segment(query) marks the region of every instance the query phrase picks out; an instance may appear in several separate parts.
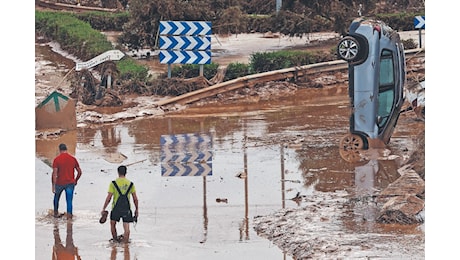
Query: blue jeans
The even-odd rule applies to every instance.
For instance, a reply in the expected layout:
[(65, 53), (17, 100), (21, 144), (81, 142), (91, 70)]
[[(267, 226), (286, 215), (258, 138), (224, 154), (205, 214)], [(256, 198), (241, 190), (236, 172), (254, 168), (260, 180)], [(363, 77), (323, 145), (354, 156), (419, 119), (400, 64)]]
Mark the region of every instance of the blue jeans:
[(72, 214), (73, 205), (72, 205), (74, 189), (75, 188), (75, 184), (71, 183), (73, 184), (59, 185), (55, 185), (54, 205), (54, 212), (58, 212), (59, 204), (60, 197), (63, 191), (65, 190), (66, 197), (67, 211), (68, 214)]

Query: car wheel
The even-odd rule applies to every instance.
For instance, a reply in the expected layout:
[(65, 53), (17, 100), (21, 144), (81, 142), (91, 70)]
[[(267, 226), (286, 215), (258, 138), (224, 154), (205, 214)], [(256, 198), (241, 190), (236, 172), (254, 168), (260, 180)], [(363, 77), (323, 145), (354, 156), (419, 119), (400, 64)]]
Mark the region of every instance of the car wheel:
[(359, 135), (348, 133), (340, 139), (340, 149), (347, 151), (349, 150), (353, 150), (364, 149), (364, 141)]
[(349, 62), (354, 61), (356, 60), (360, 53), (360, 45), (358, 41), (354, 38), (350, 36), (346, 36), (339, 42), (337, 50), (338, 55), (340, 58)]

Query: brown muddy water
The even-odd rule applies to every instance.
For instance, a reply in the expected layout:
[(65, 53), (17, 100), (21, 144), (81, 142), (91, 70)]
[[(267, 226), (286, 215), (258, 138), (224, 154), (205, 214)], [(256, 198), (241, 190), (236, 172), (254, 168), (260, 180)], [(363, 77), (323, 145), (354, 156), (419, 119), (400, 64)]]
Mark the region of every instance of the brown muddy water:
[[(317, 191), (333, 193), (337, 191), (360, 192), (384, 188), (398, 177), (396, 173), (397, 166), (395, 160), (371, 160), (365, 163), (351, 164), (341, 158), (338, 151), (338, 139), (347, 129), (347, 98), (343, 94), (313, 99), (306, 98), (307, 91), (300, 91), (298, 95), (284, 102), (253, 106), (247, 105), (219, 107), (192, 108), (183, 113), (157, 118), (142, 119), (115, 125), (82, 128), (51, 140), (36, 140), (37, 157), (49, 162), (56, 153), (57, 144), (62, 141), (75, 148), (74, 153), (79, 160), (84, 174), (75, 190), (74, 203), (75, 207), (71, 235), (81, 259), (175, 259), (184, 256), (188, 259), (292, 259), (268, 241), (258, 236), (253, 230), (251, 221), (254, 216), (267, 214), (282, 208), (293, 208), (305, 206), (292, 200), (298, 193), (304, 196), (313, 196)], [(136, 185), (140, 202), (140, 212), (139, 223), (132, 229), (131, 244), (126, 248), (109, 244), (110, 233), (108, 224), (99, 225), (98, 220), (109, 182), (116, 177), (115, 168), (121, 164), (133, 164), (128, 167), (128, 176)], [(161, 177), (161, 153), (160, 136), (175, 134), (209, 132), (212, 136), (212, 175), (204, 177)], [(47, 215), (52, 206), (52, 196), (50, 182), (51, 168), (37, 158), (36, 170), (36, 259), (47, 259), (52, 255), (55, 243), (53, 231), (57, 227), (63, 239), (68, 229), (64, 220), (54, 220)], [(376, 213), (373, 208), (363, 207), (351, 221), (343, 221), (343, 229), (358, 233), (369, 232), (401, 232), (421, 236), (425, 233), (417, 227), (396, 227), (376, 225), (372, 220)], [(394, 145), (405, 147), (412, 145), (404, 136), (394, 137)], [(61, 198), (61, 211), (66, 202)], [(247, 178), (238, 177), (246, 172)], [(127, 249), (131, 257), (125, 258)]]
[[(306, 202), (291, 200), (298, 195), (316, 197), (323, 193), (345, 192), (351, 194), (367, 194), (384, 188), (399, 177), (397, 170), (405, 151), (413, 149), (414, 139), (423, 124), (413, 120), (414, 114), (402, 114), (400, 121), (405, 127), (397, 127), (389, 147), (384, 151), (377, 151), (381, 156), (357, 163), (349, 163), (341, 158), (338, 148), (339, 138), (348, 131), (348, 100), (346, 88), (337, 86), (326, 89), (300, 89), (292, 96), (269, 101), (228, 105), (210, 104), (159, 117), (147, 118), (106, 125), (87, 125), (55, 137), (36, 140), (35, 183), (35, 259), (54, 259), (53, 255), (67, 253), (85, 259), (263, 259), (293, 259), (289, 255), (265, 238), (258, 236), (254, 230), (252, 221), (255, 216), (267, 215), (284, 208), (302, 208)], [(122, 164), (129, 165), (127, 177), (135, 183), (139, 199), (139, 221), (131, 230), (131, 243), (126, 246), (109, 244), (110, 230), (108, 222), (99, 225), (100, 213), (110, 181), (116, 178), (116, 168)], [(162, 177), (161, 162), (162, 149), (160, 141), (163, 135), (206, 133), (212, 137), (212, 175)], [(70, 223), (63, 219), (55, 220), (49, 214), (52, 204), (50, 161), (57, 155), (57, 145), (62, 142), (68, 143), (70, 152), (78, 158), (84, 174), (75, 189), (74, 202), (74, 218)], [(354, 234), (364, 239), (366, 233), (379, 234), (387, 240), (406, 235), (414, 240), (398, 250), (396, 255), (414, 259), (424, 259), (423, 245), (424, 225), (409, 226), (379, 225), (372, 220), (376, 213), (373, 207), (361, 207), (349, 211), (339, 226), (341, 232)], [(376, 248), (376, 258), (389, 259), (384, 253), (389, 247)], [(65, 210), (65, 200), (63, 195), (60, 202), (60, 212)], [(321, 229), (321, 223), (311, 223)]]

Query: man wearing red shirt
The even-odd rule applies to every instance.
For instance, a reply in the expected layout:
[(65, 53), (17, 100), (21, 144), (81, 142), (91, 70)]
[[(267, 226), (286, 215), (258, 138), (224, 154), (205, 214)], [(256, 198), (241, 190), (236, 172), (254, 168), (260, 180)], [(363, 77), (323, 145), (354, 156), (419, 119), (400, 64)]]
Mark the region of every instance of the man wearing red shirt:
[[(53, 161), (52, 168), (53, 166), (52, 183), (52, 191), (54, 194), (54, 217), (59, 217), (58, 212), (60, 196), (64, 190), (66, 195), (67, 213), (67, 218), (71, 219), (72, 215), (73, 205), (72, 206), (74, 189), (76, 185), (82, 174), (82, 172), (78, 162), (76, 158), (67, 152), (67, 148), (65, 144), (59, 144), (59, 154)], [(75, 178), (75, 169), (77, 171), (77, 175)]]

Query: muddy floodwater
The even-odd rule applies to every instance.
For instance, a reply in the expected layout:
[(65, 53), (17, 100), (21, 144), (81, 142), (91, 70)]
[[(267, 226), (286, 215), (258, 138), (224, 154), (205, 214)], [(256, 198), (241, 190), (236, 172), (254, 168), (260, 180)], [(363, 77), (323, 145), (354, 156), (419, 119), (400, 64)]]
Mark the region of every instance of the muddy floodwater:
[[(255, 233), (252, 226), (252, 217), (271, 213), (282, 208), (294, 208), (304, 206), (291, 199), (299, 193), (303, 196), (313, 196), (317, 191), (331, 193), (338, 191), (356, 192), (360, 190), (382, 189), (398, 178), (396, 160), (373, 160), (368, 163), (351, 164), (341, 159), (338, 149), (338, 140), (347, 130), (347, 98), (345, 92), (313, 97), (310, 90), (304, 90), (280, 103), (274, 102), (264, 104), (191, 108), (185, 112), (159, 118), (142, 119), (120, 124), (81, 128), (52, 140), (37, 140), (36, 189), (36, 259), (48, 259), (52, 256), (55, 243), (54, 229), (58, 229), (64, 244), (68, 227), (65, 220), (56, 220), (50, 217), (49, 212), (52, 208), (51, 169), (47, 164), (57, 152), (57, 143), (65, 141), (79, 160), (84, 173), (76, 188), (74, 198), (74, 218), (70, 235), (81, 259), (174, 259), (184, 256), (188, 259), (291, 259), (277, 247)], [(121, 164), (128, 164), (128, 177), (135, 183), (140, 201), (140, 215), (138, 224), (132, 229), (131, 242), (127, 248), (110, 245), (109, 224), (98, 224), (99, 215), (110, 181), (116, 177), (116, 167)], [(161, 175), (161, 135), (208, 133), (212, 138), (212, 174), (205, 177), (185, 176), (166, 177)], [(378, 226), (371, 220), (374, 213), (363, 208), (359, 221), (343, 222), (342, 228), (354, 232), (391, 232), (391, 227)], [(411, 138), (396, 135), (393, 140), (394, 149), (411, 146)], [(403, 232), (423, 237), (423, 229), (415, 226), (394, 229), (394, 233)], [(60, 210), (64, 210), (65, 200), (61, 198)], [(417, 133), (403, 133), (407, 136)]]
[[(370, 159), (355, 163), (346, 162), (339, 154), (338, 139), (348, 131), (349, 104), (346, 86), (333, 86), (325, 89), (298, 89), (295, 95), (255, 103), (247, 101), (236, 104), (210, 104), (203, 106), (193, 106), (185, 110), (160, 116), (133, 120), (115, 124), (97, 125), (82, 125), (76, 130), (52, 137), (36, 139), (35, 183), (35, 259), (54, 259), (53, 255), (66, 254), (83, 259), (140, 259), (144, 260), (181, 259), (264, 259), (294, 259), (287, 253), (254, 231), (254, 217), (268, 215), (283, 209), (302, 209), (309, 199), (317, 200), (326, 195), (364, 196), (383, 189), (399, 177), (397, 171), (405, 157), (415, 148), (415, 138), (424, 127), (424, 122), (417, 121), (412, 113), (403, 113), (388, 148), (374, 152)], [(324, 208), (341, 221), (334, 223), (334, 234), (350, 236), (365, 243), (370, 233), (378, 246), (360, 247), (372, 253), (364, 256), (355, 251), (353, 259), (365, 259), (369, 256), (380, 259), (424, 259), (424, 225), (384, 225), (375, 223), (376, 209), (368, 205), (357, 205), (346, 210), (336, 210), (325, 204)], [(117, 177), (116, 169), (120, 164), (128, 165), (127, 178), (135, 183), (139, 201), (139, 222), (131, 228), (131, 242), (127, 245), (112, 244), (109, 223), (99, 224), (99, 218), (110, 181)], [(199, 170), (210, 174), (204, 176), (172, 176), (162, 176), (164, 149), (161, 138), (203, 134), (210, 137), (206, 144), (212, 156), (211, 171)], [(64, 141), (79, 161), (84, 174), (75, 189), (74, 200), (74, 219), (70, 221), (52, 218), (51, 161), (58, 154), (57, 145)], [(332, 235), (324, 228), (328, 221), (324, 219), (313, 223), (308, 227), (326, 236)], [(61, 196), (60, 211), (65, 211), (65, 196)]]

